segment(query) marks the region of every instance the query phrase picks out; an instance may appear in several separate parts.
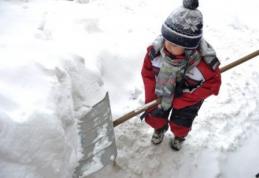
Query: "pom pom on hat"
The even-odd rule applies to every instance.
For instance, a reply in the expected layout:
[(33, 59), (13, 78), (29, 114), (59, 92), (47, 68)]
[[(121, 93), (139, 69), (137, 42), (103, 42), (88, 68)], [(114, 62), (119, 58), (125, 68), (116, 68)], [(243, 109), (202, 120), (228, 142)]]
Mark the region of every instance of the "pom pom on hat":
[(192, 10), (196, 9), (199, 5), (199, 4), (198, 0), (183, 0), (183, 4), (184, 8), (186, 8)]

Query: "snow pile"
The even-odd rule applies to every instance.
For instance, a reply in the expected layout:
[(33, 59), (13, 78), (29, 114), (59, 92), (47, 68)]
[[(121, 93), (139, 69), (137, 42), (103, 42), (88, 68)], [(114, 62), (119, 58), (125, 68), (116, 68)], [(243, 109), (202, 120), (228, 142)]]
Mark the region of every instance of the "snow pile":
[(92, 108), (90, 107), (103, 98), (105, 93), (99, 76), (89, 69), (85, 68), (85, 60), (81, 57), (73, 55), (61, 56), (44, 54), (46, 51), (31, 52), (24, 48), (13, 53), (13, 50), (1, 50), (1, 59), (0, 70), (0, 106), (0, 159), (0, 178), (7, 178), (23, 177), (34, 178), (39, 177), (58, 178), (70, 178), (74, 168), (80, 158), (80, 147), (76, 121)]

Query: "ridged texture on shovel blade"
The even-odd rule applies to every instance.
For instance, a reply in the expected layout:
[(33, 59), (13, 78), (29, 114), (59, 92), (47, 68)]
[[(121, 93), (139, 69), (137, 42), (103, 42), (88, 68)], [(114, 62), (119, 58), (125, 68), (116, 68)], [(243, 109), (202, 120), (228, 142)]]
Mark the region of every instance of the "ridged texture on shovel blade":
[(94, 106), (85, 116), (80, 119), (79, 124), (79, 133), (81, 137), (81, 142), (83, 149), (83, 156), (79, 162), (79, 166), (75, 170), (73, 178), (80, 178), (78, 177), (89, 175), (99, 170), (105, 166), (113, 161), (117, 155), (117, 151), (115, 143), (115, 137), (113, 127), (112, 118), (109, 100), (108, 94), (106, 94), (105, 98)]

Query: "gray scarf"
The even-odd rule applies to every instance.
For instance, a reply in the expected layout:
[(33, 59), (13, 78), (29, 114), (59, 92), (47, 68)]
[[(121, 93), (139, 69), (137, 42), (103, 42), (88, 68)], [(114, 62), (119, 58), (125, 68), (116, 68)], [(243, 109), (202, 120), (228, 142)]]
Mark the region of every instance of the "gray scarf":
[(196, 50), (185, 50), (185, 58), (183, 59), (172, 59), (164, 54), (163, 49), (163, 47), (160, 52), (162, 54), (160, 55), (161, 65), (160, 70), (156, 80), (156, 85), (155, 92), (158, 97), (161, 97), (161, 106), (164, 110), (168, 110), (171, 106), (172, 101), (173, 101), (176, 84), (176, 82), (180, 82), (183, 78), (185, 73), (190, 70), (199, 63), (199, 62), (201, 58), (199, 54)]
[(163, 44), (164, 41), (159, 38), (154, 41), (153, 45), (155, 49), (156, 50), (160, 49), (160, 56), (157, 57), (159, 57), (161, 61), (161, 65), (159, 73), (156, 79), (156, 83), (155, 92), (158, 97), (161, 97), (161, 107), (165, 110), (166, 110), (170, 109), (174, 96), (175, 89), (176, 85), (176, 82), (180, 82), (183, 78), (185, 73), (190, 70), (200, 62), (201, 57), (198, 51), (194, 50), (185, 50), (185, 59), (173, 59), (165, 55), (164, 50)]

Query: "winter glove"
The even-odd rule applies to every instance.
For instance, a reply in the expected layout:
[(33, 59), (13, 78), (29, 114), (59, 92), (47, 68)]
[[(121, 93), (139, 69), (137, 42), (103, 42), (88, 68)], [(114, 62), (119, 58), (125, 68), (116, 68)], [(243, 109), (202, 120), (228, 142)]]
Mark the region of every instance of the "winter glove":
[(146, 116), (150, 114), (151, 116), (156, 117), (164, 118), (168, 117), (168, 115), (170, 111), (170, 109), (166, 110), (164, 110), (161, 106), (160, 104), (159, 106), (154, 109), (151, 111), (147, 111), (143, 113), (140, 117), (141, 120), (143, 120)]
[(155, 110), (156, 110), (157, 106), (153, 107), (148, 109), (142, 114), (140, 116), (141, 121), (149, 114)]
[(168, 112), (169, 114), (170, 110), (171, 109), (165, 110), (160, 106), (159, 106), (149, 114), (151, 114), (151, 116), (163, 118), (167, 118), (168, 116)]

